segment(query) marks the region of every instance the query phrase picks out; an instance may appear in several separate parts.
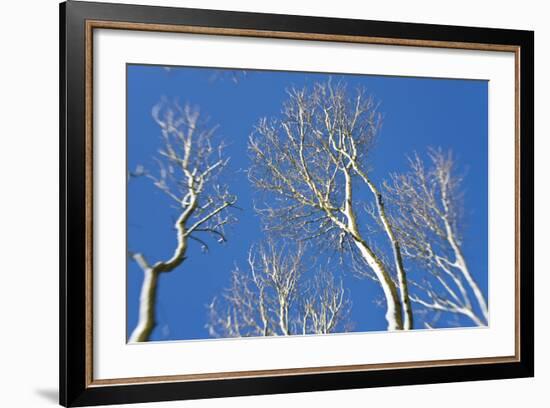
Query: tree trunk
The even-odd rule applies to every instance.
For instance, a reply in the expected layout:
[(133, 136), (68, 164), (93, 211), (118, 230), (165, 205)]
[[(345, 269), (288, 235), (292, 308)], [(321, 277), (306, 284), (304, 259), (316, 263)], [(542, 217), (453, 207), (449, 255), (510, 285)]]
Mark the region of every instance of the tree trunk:
[(159, 272), (152, 268), (146, 268), (144, 271), (144, 280), (142, 286), (140, 297), (139, 312), (139, 318), (138, 323), (132, 333), (129, 340), (131, 342), (144, 342), (148, 341), (152, 332), (156, 325), (155, 316), (157, 291)]
[(404, 318), (403, 329), (410, 330), (413, 328), (413, 318), (412, 307), (409, 294), (407, 279), (402, 257), (400, 246), (393, 232), (393, 230), (386, 214), (385, 207), (383, 200), (382, 195), (363, 171), (353, 162), (353, 166), (355, 170), (367, 185), (374, 196), (376, 203), (379, 218), (389, 239), (392, 249), (397, 275), (400, 293), (400, 300), (402, 304)]
[(385, 317), (388, 324), (388, 330), (402, 330), (404, 329), (401, 304), (397, 292), (397, 288), (389, 275), (385, 269), (375, 257), (365, 243), (356, 240), (355, 243), (363, 257), (374, 272), (384, 293), (387, 308)]
[(366, 243), (361, 237), (357, 224), (356, 216), (353, 207), (353, 198), (351, 177), (349, 173), (349, 169), (344, 169), (345, 183), (345, 196), (346, 194), (344, 213), (347, 219), (347, 230), (352, 236), (356, 246), (369, 266), (374, 272), (382, 288), (385, 297), (387, 310), (386, 313), (386, 319), (388, 323), (388, 330), (403, 330), (403, 320), (402, 307), (397, 293), (397, 289), (389, 274), (382, 263)]

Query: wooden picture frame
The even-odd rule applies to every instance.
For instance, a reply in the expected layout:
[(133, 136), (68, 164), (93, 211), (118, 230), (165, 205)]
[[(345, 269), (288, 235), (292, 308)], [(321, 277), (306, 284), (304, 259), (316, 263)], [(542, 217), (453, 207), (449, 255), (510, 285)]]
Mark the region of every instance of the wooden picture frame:
[[(529, 377), (534, 375), (534, 107), (534, 32), (525, 31), (280, 15), (68, 1), (60, 5), (60, 286), (60, 403), (65, 406), (79, 406), (313, 391), (461, 381)], [(515, 62), (515, 183), (515, 219), (515, 351), (513, 355), (458, 359), (431, 360), (243, 371), (110, 379), (95, 379), (93, 373), (94, 356), (93, 313), (94, 190), (93, 173), (94, 160), (93, 137), (93, 32), (100, 29), (147, 32), (159, 32), (328, 42), (410, 47), (514, 53)]]

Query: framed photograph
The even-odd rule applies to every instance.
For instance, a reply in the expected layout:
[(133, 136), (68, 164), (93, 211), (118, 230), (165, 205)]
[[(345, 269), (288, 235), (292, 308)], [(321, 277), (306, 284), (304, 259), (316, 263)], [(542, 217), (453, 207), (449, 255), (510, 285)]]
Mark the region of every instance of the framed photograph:
[(67, 1), (60, 6), (61, 85), (60, 404), (78, 406), (522, 377), (534, 375), (533, 279), (534, 33), (523, 31)]

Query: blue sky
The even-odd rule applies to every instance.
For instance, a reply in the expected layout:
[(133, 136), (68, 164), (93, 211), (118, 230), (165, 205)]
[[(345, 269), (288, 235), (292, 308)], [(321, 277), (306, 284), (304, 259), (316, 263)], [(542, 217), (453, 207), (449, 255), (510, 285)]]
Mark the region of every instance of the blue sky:
[[(364, 87), (380, 104), (379, 110), (384, 114), (383, 125), (371, 157), (371, 177), (379, 185), (390, 173), (406, 171), (406, 156), (416, 151), (422, 154), (430, 146), (453, 150), (460, 169), (465, 170), (465, 225), (463, 249), (471, 270), (483, 291), (487, 295), (487, 108), (488, 82), (482, 81), (265, 71), (249, 71), (235, 83), (232, 72), (200, 68), (127, 65), (127, 164), (130, 172), (140, 165), (155, 170), (154, 158), (161, 145), (159, 129), (151, 115), (151, 108), (164, 97), (199, 106), (202, 114), (208, 116), (212, 125), (219, 125), (219, 134), (228, 145), (226, 152), (232, 159), (224, 177), (232, 192), (238, 196), (239, 222), (227, 231), (228, 242), (223, 245), (211, 244), (209, 253), (202, 253), (198, 243), (191, 242), (188, 257), (178, 270), (161, 275), (158, 298), (157, 321), (151, 340), (199, 339), (208, 337), (206, 305), (228, 285), (231, 270), (237, 265), (244, 267), (249, 247), (263, 238), (259, 219), (253, 209), (254, 192), (245, 173), (249, 161), (246, 145), (252, 127), (261, 116), (277, 116), (286, 97), (285, 89), (293, 86), (302, 87), (331, 79), (344, 81), (350, 90), (358, 86)], [(127, 191), (127, 228), (128, 250), (142, 252), (152, 264), (171, 255), (176, 240), (173, 226), (177, 213), (169, 199), (145, 178), (130, 179)], [(361, 280), (344, 271), (344, 284), (350, 291), (353, 304), (351, 317), (355, 324), (355, 331), (385, 330), (384, 310), (374, 305), (381, 292), (377, 284), (367, 279)], [(137, 321), (138, 301), (143, 273), (129, 258), (127, 269), (127, 328), (130, 333)]]

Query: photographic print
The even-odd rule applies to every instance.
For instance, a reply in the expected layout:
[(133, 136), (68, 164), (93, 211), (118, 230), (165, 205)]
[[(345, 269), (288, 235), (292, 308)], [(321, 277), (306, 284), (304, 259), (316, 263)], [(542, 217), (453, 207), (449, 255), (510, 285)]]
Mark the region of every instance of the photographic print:
[(67, 406), (82, 406), (530, 377), (534, 376), (533, 149), (534, 32), (528, 31), (114, 4), (71, 1), (60, 5), (60, 402)]
[(489, 326), (488, 278), (488, 81), (476, 80), (198, 67), (126, 64), (127, 136), (127, 342), (137, 342), (273, 336), (322, 335), (408, 330), (480, 329)]

